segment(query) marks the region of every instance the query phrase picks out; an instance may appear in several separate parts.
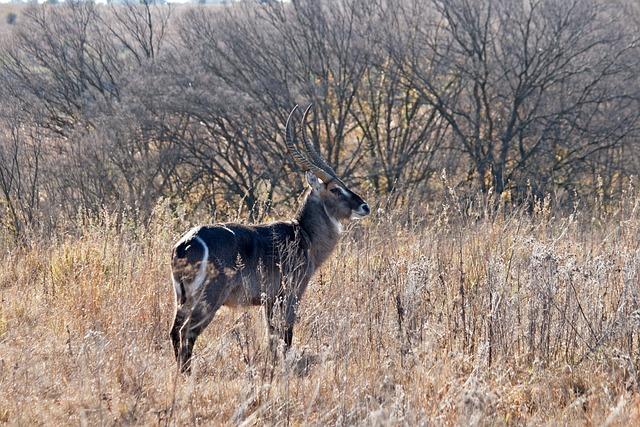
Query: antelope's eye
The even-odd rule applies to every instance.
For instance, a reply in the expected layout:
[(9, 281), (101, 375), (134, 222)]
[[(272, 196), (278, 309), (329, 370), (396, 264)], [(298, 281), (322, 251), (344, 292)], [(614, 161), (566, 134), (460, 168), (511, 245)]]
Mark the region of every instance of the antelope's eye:
[(330, 190), (333, 194), (338, 195), (342, 195), (342, 191), (339, 188), (335, 187)]

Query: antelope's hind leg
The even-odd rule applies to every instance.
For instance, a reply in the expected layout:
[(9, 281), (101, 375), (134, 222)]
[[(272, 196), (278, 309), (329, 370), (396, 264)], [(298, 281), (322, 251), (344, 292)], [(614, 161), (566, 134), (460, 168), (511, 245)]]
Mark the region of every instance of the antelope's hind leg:
[(195, 308), (181, 307), (178, 308), (172, 329), (170, 334), (178, 367), (184, 373), (190, 373), (193, 349), (197, 338), (210, 323), (219, 309), (219, 305), (211, 306), (204, 301), (197, 304)]
[(178, 307), (171, 333), (171, 337), (177, 362), (182, 373), (191, 373), (192, 352), (197, 338), (212, 321), (216, 313), (228, 296), (232, 288), (226, 277), (221, 276), (207, 283), (203, 293), (199, 295), (196, 302), (192, 303), (188, 303)]
[(170, 334), (176, 360), (180, 371), (184, 373), (191, 373), (190, 365), (193, 346), (195, 342), (195, 338), (189, 333), (191, 320), (191, 310), (183, 306), (177, 309), (173, 325)]

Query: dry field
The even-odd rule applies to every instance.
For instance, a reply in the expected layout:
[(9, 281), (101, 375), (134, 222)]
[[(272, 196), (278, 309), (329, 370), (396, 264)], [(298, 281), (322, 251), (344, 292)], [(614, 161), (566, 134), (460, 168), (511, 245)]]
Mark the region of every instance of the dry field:
[(20, 20), (20, 14), (24, 9), (26, 5), (20, 4), (0, 3), (0, 37), (6, 37), (12, 29), (13, 25), (17, 24)]
[(618, 206), (594, 213), (552, 214), (546, 206), (537, 206), (534, 213), (514, 212), (483, 216), (481, 206), (441, 205), (427, 214), (404, 210), (382, 213), (349, 228), (334, 256), (312, 283), (304, 299), (291, 353), (274, 364), (267, 355), (259, 310), (222, 310), (197, 344), (193, 376), (177, 374), (168, 336), (173, 307), (168, 263), (171, 245), (187, 225), (160, 208), (148, 224), (139, 226), (105, 215), (102, 221), (82, 224), (79, 235), (68, 234), (13, 250), (4, 235), (0, 273), (0, 422), (12, 425), (189, 425), (236, 424), (303, 425), (600, 424), (623, 425), (640, 421), (639, 383), (640, 267), (638, 198), (629, 196)]

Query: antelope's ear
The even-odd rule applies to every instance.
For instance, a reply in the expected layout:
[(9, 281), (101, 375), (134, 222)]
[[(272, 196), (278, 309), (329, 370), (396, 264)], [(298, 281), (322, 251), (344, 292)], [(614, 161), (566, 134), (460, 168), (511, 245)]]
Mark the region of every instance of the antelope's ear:
[(305, 174), (306, 179), (308, 184), (312, 189), (312, 190), (316, 192), (320, 192), (322, 189), (323, 184), (322, 183), (319, 179), (313, 172), (309, 171), (308, 170)]

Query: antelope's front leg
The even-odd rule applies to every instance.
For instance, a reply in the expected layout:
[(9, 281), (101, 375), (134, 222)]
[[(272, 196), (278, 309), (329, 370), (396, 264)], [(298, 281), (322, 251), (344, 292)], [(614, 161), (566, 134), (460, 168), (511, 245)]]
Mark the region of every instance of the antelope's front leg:
[(296, 315), (296, 311), (298, 303), (297, 298), (290, 298), (285, 305), (285, 310), (284, 314), (285, 318), (282, 337), (284, 339), (285, 347), (285, 352), (288, 351), (292, 344), (293, 336), (293, 329), (297, 318)]
[(170, 334), (177, 362), (181, 372), (190, 374), (193, 349), (196, 341), (199, 336), (212, 320), (229, 293), (230, 289), (225, 277), (220, 277), (210, 282), (205, 286), (204, 294), (198, 295), (197, 301), (191, 300), (187, 303), (178, 307), (172, 329)]
[(293, 298), (288, 298), (285, 300), (280, 299), (273, 303), (264, 303), (264, 309), (270, 348), (272, 352), (276, 353), (279, 341), (281, 340), (284, 342), (284, 351), (287, 352), (292, 345), (294, 324), (296, 320), (296, 314), (297, 300)]

